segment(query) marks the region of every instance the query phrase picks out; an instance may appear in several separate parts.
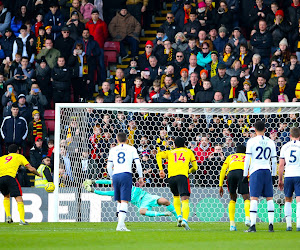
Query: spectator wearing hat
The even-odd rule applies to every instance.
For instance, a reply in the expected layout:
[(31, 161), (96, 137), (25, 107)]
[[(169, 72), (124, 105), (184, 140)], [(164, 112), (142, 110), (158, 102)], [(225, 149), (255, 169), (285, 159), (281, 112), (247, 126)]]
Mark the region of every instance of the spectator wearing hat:
[(213, 42), (213, 44), (216, 49), (216, 51), (220, 54), (221, 54), (226, 44), (228, 43), (227, 30), (224, 26), (220, 27), (218, 31), (219, 35)]
[(207, 70), (209, 70), (210, 78), (211, 78), (217, 75), (217, 70), (219, 61), (218, 57), (219, 55), (217, 51), (212, 51), (211, 54), (211, 63), (208, 65)]
[(226, 66), (227, 65), (219, 63), (221, 64), (218, 64), (218, 71), (217, 75), (211, 78), (211, 80), (212, 86), (214, 91), (221, 91), (224, 95), (224, 92), (225, 88), (229, 88), (230, 86), (230, 79), (229, 75), (226, 74)]
[(206, 30), (204, 31), (209, 32), (212, 22), (213, 14), (212, 16), (212, 11), (208, 11), (208, 8), (205, 2), (206, 1), (201, 1), (203, 2), (198, 3), (198, 7), (196, 4), (197, 10), (199, 23), (200, 25), (200, 29), (202, 30)]
[(45, 28), (44, 26), (40, 26), (38, 30), (38, 32), (36, 40), (36, 53), (38, 54), (43, 47), (45, 47), (46, 37), (46, 33)]
[(11, 12), (9, 12), (7, 8), (5, 8), (3, 3), (4, 2), (0, 1), (0, 32), (2, 35), (3, 36), (7, 28), (10, 28), (11, 18)]
[(31, 64), (32, 62), (33, 64), (35, 54), (36, 52), (35, 38), (29, 34), (28, 34), (26, 25), (22, 25), (20, 29), (20, 33), (18, 37), (16, 39), (13, 45), (13, 48), (12, 57), (14, 61), (17, 53), (19, 54), (23, 57), (28, 57)]
[(143, 70), (150, 67), (149, 60), (150, 56), (155, 56), (155, 52), (154, 54), (153, 49), (154, 45), (152, 41), (148, 40), (145, 45), (145, 52), (142, 54), (138, 56), (138, 64), (139, 68)]
[(48, 104), (46, 96), (42, 93), (40, 88), (38, 84), (37, 83), (33, 83), (31, 86), (31, 89), (28, 95), (26, 95), (26, 100), (29, 106), (33, 110), (38, 110), (42, 119), (44, 116), (44, 111), (47, 104)]
[(254, 33), (251, 38), (250, 42), (253, 47), (253, 53), (258, 54), (261, 56), (261, 62), (266, 66), (268, 66), (271, 52), (272, 42), (272, 35), (267, 29), (266, 21), (264, 20), (260, 20), (259, 23), (259, 30)]
[(209, 64), (210, 63), (212, 59), (211, 58), (211, 53), (209, 45), (207, 42), (203, 42), (200, 47), (201, 47), (201, 51), (197, 54), (197, 64), (201, 67), (207, 69)]
[(283, 38), (279, 43), (279, 48), (277, 48), (277, 49), (273, 55), (277, 60), (279, 64), (283, 66), (289, 63), (290, 61), (291, 53), (288, 47), (288, 43), (286, 38)]
[(160, 29), (162, 29), (168, 38), (171, 42), (174, 42), (174, 38), (177, 33), (183, 29), (180, 29), (177, 23), (174, 19), (174, 14), (172, 12), (168, 12), (166, 16), (166, 20), (160, 27)]
[(8, 146), (12, 144), (16, 144), (20, 147), (24, 146), (24, 143), (27, 137), (28, 133), (28, 128), (27, 123), (25, 118), (20, 116), (18, 104), (16, 102), (11, 105), (11, 115), (5, 117), (3, 121), (0, 129), (1, 131), (1, 135), (4, 140), (6, 151), (7, 153)]
[(37, 137), (38, 138), (42, 138), (42, 141), (46, 141), (47, 133), (47, 128), (44, 120), (41, 120), (40, 114), (38, 110), (33, 110), (31, 116), (31, 121), (29, 122), (28, 129), (28, 141), (31, 146), (33, 145)]
[(234, 54), (238, 54), (239, 52), (239, 48), (241, 44), (247, 44), (247, 41), (241, 33), (241, 31), (239, 27), (236, 27), (233, 29), (232, 36), (229, 40), (228, 43), (232, 45)]
[(243, 89), (239, 91), (237, 101), (238, 102), (246, 103), (247, 102), (253, 102), (253, 91), (250, 90), (251, 86), (251, 85), (250, 81), (247, 81), (247, 80), (243, 82)]
[(54, 43), (54, 48), (60, 51), (60, 55), (64, 57), (67, 62), (72, 54), (73, 54), (73, 48), (75, 41), (70, 36), (70, 32), (68, 27), (64, 26), (61, 30), (61, 36), (58, 36)]
[(36, 58), (37, 60), (41, 60), (41, 58), (44, 58), (51, 69), (56, 65), (57, 59), (60, 55), (61, 55), (59, 50), (55, 49), (53, 46), (53, 41), (51, 38), (47, 38), (45, 42), (45, 48), (43, 48), (37, 56)]
[(5, 56), (6, 57), (10, 57), (8, 58), (12, 59), (13, 46), (15, 39), (15, 37), (11, 29), (10, 28), (6, 28), (4, 34), (0, 39), (0, 43), (1, 49), (3, 49)]
[(211, 82), (208, 80), (204, 80), (202, 84), (202, 89), (197, 92), (195, 100), (195, 103), (212, 103), (212, 102), (214, 98), (214, 93), (215, 93), (212, 88)]
[(139, 42), (139, 37), (141, 29), (141, 25), (127, 10), (125, 5), (116, 15), (109, 24), (109, 32), (112, 37), (113, 41), (119, 41), (120, 43), (120, 54), (122, 58), (127, 57), (128, 57), (128, 54), (125, 49), (125, 45), (124, 42), (125, 42), (129, 43), (132, 57), (138, 56), (139, 46), (138, 48)]
[[(31, 111), (26, 102), (26, 96), (24, 94), (20, 94), (17, 98), (17, 102), (19, 109), (19, 115), (25, 118), (28, 123), (31, 116)], [(11, 114), (11, 107), (7, 108), (5, 108), (3, 112), (3, 117), (10, 116)]]
[(192, 11), (195, 11), (195, 8), (191, 5), (191, 1), (189, 0), (184, 0), (183, 2), (183, 6), (179, 8), (175, 15), (175, 22), (177, 23), (179, 30), (183, 30), (184, 26), (184, 24), (188, 23), (189, 19), (189, 16)]
[[(184, 24), (183, 30), (182, 31), (187, 38), (197, 38), (198, 34), (201, 29), (201, 25), (198, 19), (197, 18), (197, 13), (196, 11), (192, 9), (190, 13), (188, 22)], [(201, 3), (203, 3), (202, 1)]]
[(259, 75), (257, 79), (257, 86), (253, 88), (253, 90), (256, 94), (257, 98), (260, 102), (264, 102), (270, 100), (272, 91), (272, 87), (268, 84), (267, 85), (266, 80), (264, 76), (263, 75)]
[(52, 32), (52, 28), (49, 24), (48, 26), (45, 26), (46, 38), (47, 39), (48, 38), (52, 39), (53, 42), (54, 40), (54, 34)]
[(275, 19), (273, 25), (272, 24), (269, 28), (270, 33), (271, 32), (273, 40), (273, 47), (277, 48), (279, 46), (279, 42), (284, 38), (288, 37), (289, 36), (289, 32), (292, 30), (292, 26), (289, 23), (284, 17), (284, 13), (283, 10), (278, 10), (275, 15)]
[(35, 18), (36, 20), (35, 24), (32, 27), (32, 29), (36, 37), (38, 37), (39, 33), (39, 29), (40, 27), (44, 27), (43, 20), (43, 14), (39, 13), (37, 13)]
[(59, 9), (58, 3), (55, 1), (51, 1), (51, 2), (49, 5), (49, 12), (45, 15), (44, 20), (44, 25), (47, 26), (51, 26), (52, 28), (52, 32), (54, 37), (54, 41), (61, 33), (61, 30), (63, 26), (64, 22), (64, 18), (62, 14)]
[(176, 86), (177, 84), (180, 93), (186, 92), (186, 88), (189, 84), (189, 72), (187, 68), (182, 68), (180, 72), (180, 77), (181, 75), (180, 80), (179, 78), (176, 82)]
[(228, 7), (227, 1), (225, 0), (221, 0), (219, 3), (219, 7), (216, 14), (216, 23), (218, 28), (223, 27), (225, 27), (227, 32), (231, 33), (232, 32), (233, 18), (232, 12)]
[(72, 11), (70, 15), (71, 15), (66, 24), (66, 25), (69, 29), (70, 33), (70, 37), (74, 39), (75, 41), (79, 39), (80, 38), (84, 28), (85, 28), (85, 24), (79, 21), (79, 15), (77, 11)]
[(42, 159), (46, 156), (48, 151), (47, 150), (46, 146), (43, 145), (43, 138), (40, 136), (36, 136), (35, 138), (33, 147), (30, 150), (30, 159), (29, 161), (32, 166), (37, 169), (39, 169), (38, 168), (42, 162)]

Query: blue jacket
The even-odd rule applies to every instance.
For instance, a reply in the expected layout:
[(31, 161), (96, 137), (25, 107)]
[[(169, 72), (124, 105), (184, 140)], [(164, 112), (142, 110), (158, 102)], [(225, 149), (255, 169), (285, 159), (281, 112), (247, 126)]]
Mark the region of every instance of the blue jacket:
[(77, 44), (82, 44), (83, 46), (83, 51), (85, 51), (87, 58), (88, 65), (97, 63), (98, 60), (97, 59), (100, 54), (100, 49), (99, 45), (94, 39), (92, 36), (90, 36), (87, 42), (84, 42), (82, 37), (75, 41), (72, 52), (74, 50)]
[(228, 42), (228, 37), (226, 36), (223, 38), (222, 38), (218, 36), (213, 42), (213, 44), (219, 54), (222, 53), (225, 46)]
[(16, 116), (18, 117), (8, 116), (4, 118), (4, 119), (1, 126), (1, 135), (5, 142), (6, 143), (14, 143), (18, 145), (21, 145), (24, 140), (26, 139), (28, 132), (28, 128), (27, 123), (24, 117)]
[(23, 24), (22, 21), (18, 21), (16, 24), (14, 20), (15, 20), (15, 16), (14, 16), (11, 21), (11, 28), (15, 36), (18, 37), (20, 33), (19, 30)]
[(51, 11), (50, 11), (45, 15), (44, 20), (44, 26), (51, 26), (52, 28), (52, 32), (54, 35), (54, 39), (61, 34), (61, 30), (64, 24), (64, 18), (60, 11), (61, 10), (57, 10), (55, 14), (53, 15)]

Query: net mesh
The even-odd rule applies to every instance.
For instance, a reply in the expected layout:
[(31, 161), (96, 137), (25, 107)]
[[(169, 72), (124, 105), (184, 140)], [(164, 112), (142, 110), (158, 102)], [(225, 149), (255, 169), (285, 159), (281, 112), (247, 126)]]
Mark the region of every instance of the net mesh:
[[(269, 107), (261, 106), (242, 108), (229, 107), (223, 108), (215, 106), (200, 108), (150, 108), (139, 108), (138, 106), (105, 108), (90, 105), (77, 108), (60, 108), (59, 152), (59, 171), (59, 221), (115, 221), (116, 204), (111, 197), (101, 197), (94, 194), (88, 195), (81, 185), (85, 179), (108, 179), (106, 166), (109, 150), (116, 145), (116, 133), (121, 132), (127, 133), (129, 144), (136, 147), (140, 155), (145, 181), (145, 190), (152, 194), (158, 195), (173, 200), (167, 184), (167, 179), (160, 179), (158, 174), (159, 170), (155, 158), (157, 152), (174, 148), (174, 137), (181, 136), (186, 138), (188, 148), (194, 151), (198, 165), (198, 171), (190, 176), (191, 190), (190, 209), (190, 221), (228, 221), (227, 208), (229, 197), (227, 192), (221, 199), (218, 195), (219, 174), (223, 163), (228, 155), (235, 153), (236, 144), (246, 144), (247, 140), (255, 135), (253, 125), (258, 119), (266, 121), (266, 135), (275, 141), (278, 154), (282, 145), (289, 140), (289, 129), (294, 126), (299, 126), (299, 115), (300, 107)], [(130, 206), (127, 221), (170, 221), (175, 219), (162, 217), (150, 218), (139, 215), (137, 208)], [(280, 211), (283, 201), (281, 192), (275, 190), (275, 197), (277, 213), (275, 220), (280, 221), (284, 216)], [(241, 198), (237, 199), (236, 217), (237, 221), (244, 221), (244, 209), (243, 202)], [(262, 209), (258, 215), (263, 222), (267, 217), (267, 213)], [(112, 190), (106, 185), (96, 185), (95, 188), (106, 190)], [(137, 183), (137, 175), (134, 171), (133, 186)], [(266, 204), (262, 201), (259, 205), (266, 209)], [(155, 210), (165, 210), (161, 206)], [(226, 181), (224, 185), (226, 191)]]

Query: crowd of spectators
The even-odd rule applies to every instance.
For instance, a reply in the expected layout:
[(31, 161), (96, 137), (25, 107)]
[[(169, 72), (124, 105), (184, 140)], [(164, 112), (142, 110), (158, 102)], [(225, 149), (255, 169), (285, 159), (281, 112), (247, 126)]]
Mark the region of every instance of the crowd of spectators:
[[(94, 93), (98, 92), (94, 102), (101, 103), (172, 103), (271, 102), (297, 102), (300, 98), (300, 47), (299, 32), (300, 4), (299, 0), (274, 1), (264, 0), (180, 0), (172, 1), (136, 0), (119, 0), (115, 1), (99, 0), (74, 0), (70, 1), (46, 0), (2, 0), (0, 6), (0, 85), (2, 117), (1, 134), (3, 141), (0, 154), (4, 154), (10, 144), (15, 143), (23, 149), (23, 153), (29, 157), (33, 165), (46, 155), (53, 156), (53, 141), (49, 142), (44, 116), (44, 110), (54, 108), (55, 103), (64, 102), (83, 102), (93, 100)], [(114, 127), (130, 132), (140, 131), (139, 137), (147, 135), (137, 128), (139, 124), (134, 121), (134, 117), (128, 118), (125, 114), (101, 119), (100, 127), (93, 128), (93, 145), (98, 145), (96, 149), (91, 148), (77, 159), (76, 150), (71, 150), (80, 138), (75, 117), (72, 121), (60, 152), (65, 173), (69, 174), (68, 181), (73, 179), (69, 157), (73, 157), (81, 167), (79, 160), (85, 161), (94, 160), (99, 150), (105, 155), (115, 135)], [(120, 42), (120, 57), (124, 59), (130, 56), (130, 62), (127, 69), (118, 68), (113, 76), (107, 79), (104, 55), (104, 43), (108, 40)], [(141, 32), (150, 26), (152, 15), (161, 14), (158, 10), (166, 2), (172, 3), (171, 11), (166, 14), (166, 19), (157, 30), (155, 39), (149, 39), (145, 44), (142, 55), (139, 53)], [(195, 126), (196, 121), (191, 123), (172, 122), (175, 131)], [(105, 124), (107, 129), (102, 128), (102, 120), (111, 120), (115, 125), (109, 122)], [(148, 162), (152, 155), (143, 154), (143, 161)], [(230, 142), (225, 140), (227, 147), (230, 152)], [(101, 138), (100, 149), (97, 142)], [(145, 137), (145, 142), (153, 139)]]

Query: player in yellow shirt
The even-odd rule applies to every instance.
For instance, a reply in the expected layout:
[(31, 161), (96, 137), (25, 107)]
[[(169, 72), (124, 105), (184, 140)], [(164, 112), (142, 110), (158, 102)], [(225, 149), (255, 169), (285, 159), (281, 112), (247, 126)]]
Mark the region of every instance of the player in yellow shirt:
[(20, 185), (17, 179), (16, 180), (16, 175), (18, 170), (21, 165), (26, 167), (29, 171), (41, 177), (43, 176), (38, 173), (36, 169), (32, 167), (25, 157), (19, 154), (18, 146), (12, 143), (8, 148), (9, 154), (4, 156), (0, 157), (0, 192), (4, 195), (4, 199), (3, 203), (6, 214), (6, 223), (13, 223), (10, 212), (10, 197), (14, 197), (16, 199), (20, 216), (20, 225), (29, 225), (25, 220), (25, 216), (24, 205), (22, 197), (22, 190)]
[[(179, 227), (183, 226), (186, 230), (190, 230), (187, 222), (189, 214), (189, 207), (190, 185), (188, 177), (188, 174), (197, 171), (197, 164), (193, 151), (185, 147), (185, 139), (178, 136), (175, 140), (175, 149), (161, 152), (156, 155), (157, 163), (159, 167), (160, 171), (160, 178), (165, 178), (165, 173), (162, 164), (162, 159), (167, 159), (168, 163), (168, 180), (169, 186), (173, 195), (173, 203), (178, 217), (177, 219)], [(190, 163), (192, 163), (192, 168), (190, 168)], [(182, 203), (182, 210), (181, 207), (181, 201)]]
[(222, 198), (223, 194), (223, 184), (226, 174), (227, 176), (227, 184), (231, 199), (228, 206), (230, 223), (230, 231), (236, 231), (235, 220), (234, 222), (235, 216), (235, 208), (237, 196), (236, 192), (238, 189), (238, 193), (241, 194), (244, 200), (245, 217), (245, 225), (250, 227), (250, 200), (248, 183), (242, 183), (245, 157), (246, 147), (242, 145), (238, 145), (236, 149), (236, 153), (228, 156), (223, 164), (220, 174), (219, 185), (219, 193)]

